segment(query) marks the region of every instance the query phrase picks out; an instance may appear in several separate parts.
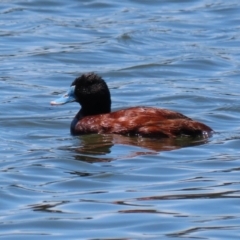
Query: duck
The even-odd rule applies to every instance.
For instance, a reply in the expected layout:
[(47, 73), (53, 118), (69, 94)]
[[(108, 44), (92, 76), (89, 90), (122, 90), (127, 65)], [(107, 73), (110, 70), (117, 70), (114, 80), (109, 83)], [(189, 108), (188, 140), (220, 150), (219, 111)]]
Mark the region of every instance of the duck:
[(51, 105), (60, 105), (72, 102), (78, 102), (82, 106), (71, 122), (70, 130), (72, 135), (95, 134), (117, 134), (129, 136), (137, 136), (155, 138), (176, 138), (184, 136), (191, 137), (200, 137), (207, 138), (211, 136), (213, 132), (213, 129), (203, 123), (196, 121), (178, 112), (166, 109), (142, 106), (132, 107), (111, 112), (111, 96), (110, 91), (104, 79), (96, 73), (91, 72), (89, 73), (85, 73), (75, 79), (66, 93), (62, 96), (53, 101), (50, 102)]

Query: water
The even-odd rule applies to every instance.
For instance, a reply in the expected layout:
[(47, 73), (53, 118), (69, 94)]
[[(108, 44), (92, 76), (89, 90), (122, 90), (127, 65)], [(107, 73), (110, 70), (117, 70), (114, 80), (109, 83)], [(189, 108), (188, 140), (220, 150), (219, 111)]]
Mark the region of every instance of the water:
[[(48, 1), (40, 0), (30, 1), (3, 0), (0, 7), (0, 49), (1, 128), (0, 145), (1, 152), (0, 167), (0, 238), (5, 239), (174, 239), (239, 239), (240, 221), (239, 204), (240, 190), (239, 165), (240, 127), (240, 92), (240, 54), (240, 4), (239, 0), (225, 1), (202, 0), (184, 1), (159, 1), (127, 0), (116, 3), (108, 0), (96, 1)], [(106, 135), (71, 136), (69, 132), (70, 123), (79, 106), (75, 103), (57, 107), (50, 106), (49, 102), (67, 90), (72, 80), (81, 74), (90, 71), (98, 72), (107, 82), (112, 92), (113, 110), (140, 105), (168, 108), (183, 113), (212, 127), (215, 131), (214, 136), (205, 142), (155, 140)]]

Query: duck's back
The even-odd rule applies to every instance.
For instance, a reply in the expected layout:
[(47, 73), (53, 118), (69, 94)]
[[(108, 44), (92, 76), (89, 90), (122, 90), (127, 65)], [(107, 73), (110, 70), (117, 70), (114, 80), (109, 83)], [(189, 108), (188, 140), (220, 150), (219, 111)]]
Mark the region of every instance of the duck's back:
[(106, 114), (95, 115), (89, 116), (84, 117), (77, 122), (74, 129), (74, 134), (101, 133), (113, 133), (127, 135), (139, 135), (149, 137), (167, 137), (174, 138), (178, 136), (184, 135), (195, 136), (200, 136), (206, 133), (209, 134), (213, 131), (211, 128), (199, 122), (194, 121), (180, 113), (169, 110), (164, 109), (160, 109), (149, 107), (134, 107)]

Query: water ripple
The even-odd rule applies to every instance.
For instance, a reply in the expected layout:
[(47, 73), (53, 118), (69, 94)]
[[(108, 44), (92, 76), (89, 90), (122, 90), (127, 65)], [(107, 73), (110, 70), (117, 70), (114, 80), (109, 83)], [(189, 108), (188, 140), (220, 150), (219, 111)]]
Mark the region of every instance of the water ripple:
[[(0, 211), (1, 237), (5, 239), (23, 238), (28, 239), (125, 239), (238, 239), (240, 222), (239, 211), (240, 184), (239, 177), (239, 141), (240, 137), (239, 120), (239, 48), (240, 44), (239, 27), (239, 0), (229, 2), (208, 0), (200, 1), (154, 1), (128, 0), (121, 2), (99, 1), (31, 1), (2, 1), (0, 10), (1, 62), (0, 88), (1, 92), (1, 111), (0, 122), (1, 128), (0, 147), (2, 155), (0, 162)], [(212, 127), (215, 132), (211, 139), (193, 139), (161, 140), (109, 135), (90, 135), (75, 137), (70, 135), (69, 128), (71, 120), (80, 107), (76, 104), (53, 108), (48, 103), (57, 95), (62, 94), (80, 73), (94, 71), (101, 74), (111, 88), (113, 111), (128, 106), (144, 105), (170, 109), (181, 112)]]

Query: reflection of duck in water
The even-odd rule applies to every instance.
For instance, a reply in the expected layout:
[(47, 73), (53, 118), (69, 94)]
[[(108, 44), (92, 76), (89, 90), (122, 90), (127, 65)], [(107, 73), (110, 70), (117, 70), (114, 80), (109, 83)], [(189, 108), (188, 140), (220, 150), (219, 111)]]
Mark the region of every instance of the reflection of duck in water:
[[(69, 150), (76, 153), (75, 158), (82, 161), (89, 162), (109, 162), (114, 160), (127, 159), (133, 158), (137, 156), (150, 155), (154, 155), (159, 152), (164, 151), (168, 151), (175, 150), (180, 148), (200, 145), (206, 143), (208, 139), (190, 138), (189, 137), (178, 139), (166, 138), (157, 140), (152, 138), (139, 137), (135, 136), (125, 136), (117, 134), (89, 134), (85, 135), (79, 136), (80, 144), (74, 147), (68, 147)], [(115, 150), (112, 148), (115, 147)]]
[(133, 107), (113, 112), (111, 112), (111, 101), (110, 92), (104, 80), (94, 73), (87, 73), (75, 79), (72, 84), (68, 92), (62, 97), (51, 102), (52, 105), (59, 105), (75, 101), (80, 103), (81, 109), (74, 118), (71, 124), (71, 133), (79, 135), (82, 134), (98, 133), (107, 134), (111, 133), (132, 136), (138, 136), (160, 138), (174, 138), (182, 136), (201, 137), (209, 137), (213, 131), (211, 128), (202, 123), (193, 120), (180, 113), (169, 110), (150, 107)]

